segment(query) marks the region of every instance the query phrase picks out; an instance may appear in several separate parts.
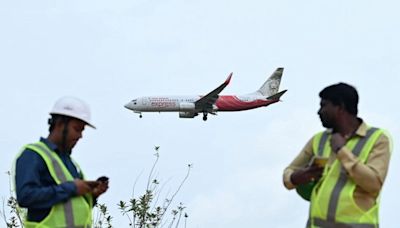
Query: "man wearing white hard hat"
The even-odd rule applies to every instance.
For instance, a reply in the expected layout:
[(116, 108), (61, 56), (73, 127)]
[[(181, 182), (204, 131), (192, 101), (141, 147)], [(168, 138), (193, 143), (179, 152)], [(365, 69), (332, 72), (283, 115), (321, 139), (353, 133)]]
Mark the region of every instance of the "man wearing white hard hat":
[(71, 157), (71, 152), (73, 148), (82, 136), (82, 133), (86, 125), (95, 128), (91, 121), (91, 115), (89, 107), (86, 103), (79, 99), (72, 97), (63, 97), (57, 101), (50, 112), (51, 117), (48, 122), (50, 126), (49, 129), (49, 134), (47, 138), (40, 138), (40, 142), (29, 144), (24, 146), (21, 153), (17, 157), (15, 165), (15, 181), (18, 204), (22, 207), (27, 209), (27, 215), (24, 224), (24, 228), (79, 227), (89, 228), (92, 224), (92, 212), (93, 202), (108, 189), (108, 178), (103, 176), (94, 181), (85, 181), (84, 175), (79, 166)]

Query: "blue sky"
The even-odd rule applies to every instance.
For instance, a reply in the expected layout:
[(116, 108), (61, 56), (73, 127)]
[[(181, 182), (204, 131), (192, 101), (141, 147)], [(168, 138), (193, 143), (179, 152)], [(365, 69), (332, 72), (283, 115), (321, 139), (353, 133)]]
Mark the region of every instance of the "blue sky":
[[(97, 130), (87, 129), (72, 154), (90, 179), (103, 175), (110, 176), (110, 190), (100, 200), (109, 205), (116, 227), (127, 227), (128, 221), (119, 214), (115, 203), (130, 198), (135, 180), (140, 176), (135, 193), (144, 188), (146, 177), (154, 159), (154, 145), (160, 145), (160, 161), (157, 167), (159, 180), (166, 182), (165, 192), (173, 191), (185, 174), (187, 163), (194, 163), (190, 176), (176, 198), (176, 202), (183, 202), (189, 215), (187, 227), (302, 227), (306, 221), (308, 204), (291, 191), (284, 189), (281, 179), (282, 172), (314, 133), (323, 129), (316, 114), (319, 103), (318, 92), (327, 85), (341, 81), (353, 84), (360, 93), (359, 114), (368, 124), (388, 129), (394, 138), (394, 149), (389, 172), (381, 198), (381, 227), (395, 227), (397, 213), (393, 208), (400, 204), (397, 191), (399, 175), (399, 156), (396, 152), (400, 131), (397, 119), (400, 113), (396, 94), (399, 83), (400, 59), (398, 1), (388, 1), (245, 1), (140, 0), (136, 1), (22, 1), (0, 1), (0, 66), (2, 107), (0, 113), (2, 157), (0, 165), (1, 174), (9, 170), (13, 159), (22, 146), (46, 135), (48, 112), (57, 98), (66, 95), (75, 95), (90, 104)], [(122, 106), (132, 98), (147, 95), (205, 94), (223, 82), (229, 73), (233, 72), (231, 83), (221, 94), (243, 94), (255, 91), (277, 67), (285, 67), (280, 89), (288, 89), (281, 102), (268, 107), (245, 112), (221, 113), (205, 122), (200, 119), (179, 119), (177, 113), (145, 114), (142, 119)], [(8, 186), (1, 184), (0, 196), (8, 197)], [(7, 175), (0, 174), (0, 183), (8, 183)]]

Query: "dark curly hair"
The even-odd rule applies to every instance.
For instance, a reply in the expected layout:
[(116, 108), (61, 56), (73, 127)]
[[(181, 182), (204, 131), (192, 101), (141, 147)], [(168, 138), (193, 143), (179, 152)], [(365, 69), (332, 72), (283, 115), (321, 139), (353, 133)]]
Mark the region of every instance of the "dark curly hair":
[(357, 115), (358, 111), (358, 105), (359, 97), (356, 89), (352, 86), (348, 84), (344, 83), (340, 83), (334, 84), (327, 87), (322, 90), (319, 94), (320, 98), (323, 99), (331, 101), (334, 105), (343, 105), (348, 112), (354, 115)]

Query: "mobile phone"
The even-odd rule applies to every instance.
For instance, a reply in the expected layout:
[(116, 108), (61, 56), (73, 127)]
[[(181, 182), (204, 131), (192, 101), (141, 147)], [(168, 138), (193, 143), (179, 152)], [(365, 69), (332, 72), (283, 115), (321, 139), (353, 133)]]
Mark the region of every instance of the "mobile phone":
[(109, 178), (105, 176), (102, 176), (98, 178), (97, 181), (103, 182), (107, 182), (109, 179)]
[(323, 167), (327, 164), (328, 160), (328, 158), (326, 157), (314, 156), (311, 161), (310, 164), (312, 166)]

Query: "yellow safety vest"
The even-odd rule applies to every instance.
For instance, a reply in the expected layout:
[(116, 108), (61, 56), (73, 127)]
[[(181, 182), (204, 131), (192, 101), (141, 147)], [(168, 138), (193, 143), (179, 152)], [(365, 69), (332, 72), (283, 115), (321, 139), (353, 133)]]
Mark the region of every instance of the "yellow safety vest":
[[(24, 227), (27, 228), (90, 228), (92, 221), (92, 211), (93, 201), (91, 195), (88, 194), (84, 196), (78, 196), (70, 198), (67, 202), (57, 204), (52, 207), (49, 214), (40, 222), (24, 221)], [(48, 148), (46, 144), (42, 142), (27, 145), (23, 148), (27, 148), (39, 154), (43, 158), (52, 177), (57, 184), (60, 184), (67, 181), (73, 181), (74, 179), (59, 157), (55, 152)]]
[[(312, 191), (310, 209), (310, 213), (307, 227), (312, 228), (379, 228), (378, 213), (379, 206), (378, 201), (367, 211), (360, 208), (355, 202), (353, 195), (356, 185), (352, 179), (348, 177), (345, 170), (342, 166), (340, 162), (336, 159), (332, 164), (325, 167), (323, 175), (321, 179)], [(352, 150), (352, 152), (362, 163), (366, 163), (373, 146), (383, 131), (376, 128), (369, 128), (365, 137), (353, 137), (346, 143), (346, 147)], [(329, 141), (331, 135), (325, 131), (314, 136), (313, 144), (314, 155), (330, 158), (329, 157), (332, 152)]]

